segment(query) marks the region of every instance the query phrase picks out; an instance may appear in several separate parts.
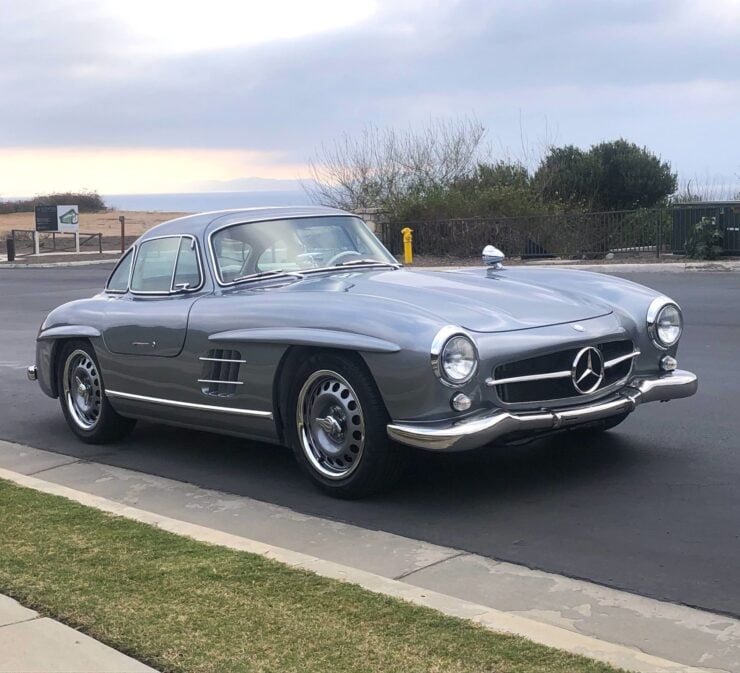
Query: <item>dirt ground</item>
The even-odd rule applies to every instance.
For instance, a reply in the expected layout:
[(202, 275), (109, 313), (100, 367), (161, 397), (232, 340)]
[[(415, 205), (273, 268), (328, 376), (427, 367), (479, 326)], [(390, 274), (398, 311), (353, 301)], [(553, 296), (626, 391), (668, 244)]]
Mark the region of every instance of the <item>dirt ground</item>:
[[(146, 212), (109, 210), (104, 212), (80, 214), (80, 233), (102, 233), (106, 235), (120, 235), (119, 215), (125, 216), (126, 235), (139, 235), (159, 223), (185, 215), (185, 213)], [(4, 214), (0, 215), (0, 236), (4, 238), (12, 229), (35, 230), (35, 217), (33, 212), (23, 213)]]

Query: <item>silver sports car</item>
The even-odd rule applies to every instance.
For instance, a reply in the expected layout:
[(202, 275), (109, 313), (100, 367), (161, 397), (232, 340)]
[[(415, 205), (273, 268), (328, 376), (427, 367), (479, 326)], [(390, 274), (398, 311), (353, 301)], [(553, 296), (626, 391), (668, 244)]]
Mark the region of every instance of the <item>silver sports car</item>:
[(69, 427), (83, 442), (98, 443), (113, 441), (130, 432), (139, 418), (290, 446), (307, 474), (328, 493), (343, 497), (360, 497), (386, 486), (400, 473), (406, 445), (434, 451), (458, 451), (489, 445), (518, 442), (561, 431), (604, 431), (617, 425), (641, 403), (691, 396), (698, 388), (695, 374), (677, 369), (676, 352), (682, 329), (682, 314), (676, 302), (644, 286), (602, 274), (543, 268), (504, 268), (500, 251), (487, 245), (483, 259), (489, 266), (440, 273), (403, 269), (361, 219), (347, 212), (323, 208), (268, 208), (208, 213), (172, 220), (149, 230), (124, 254), (100, 294), (53, 309), (42, 325), (37, 338), (36, 364), (27, 371), (47, 395), (58, 398)]

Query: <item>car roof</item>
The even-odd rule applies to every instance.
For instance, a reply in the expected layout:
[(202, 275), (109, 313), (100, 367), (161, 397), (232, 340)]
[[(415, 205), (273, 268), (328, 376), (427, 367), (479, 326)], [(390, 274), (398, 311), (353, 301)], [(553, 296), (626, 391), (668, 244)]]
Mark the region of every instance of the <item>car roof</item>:
[(183, 234), (199, 235), (208, 232), (225, 225), (274, 219), (328, 216), (353, 215), (345, 211), (321, 206), (290, 206), (272, 207), (258, 207), (215, 211), (196, 214), (169, 220), (153, 227), (141, 236), (141, 240), (163, 236)]

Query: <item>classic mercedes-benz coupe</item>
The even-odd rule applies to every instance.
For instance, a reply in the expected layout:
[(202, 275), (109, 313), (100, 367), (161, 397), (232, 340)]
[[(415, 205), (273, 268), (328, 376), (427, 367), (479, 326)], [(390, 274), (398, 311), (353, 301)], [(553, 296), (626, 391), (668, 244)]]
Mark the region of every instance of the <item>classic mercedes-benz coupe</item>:
[(343, 497), (360, 497), (388, 485), (400, 472), (405, 445), (436, 451), (455, 451), (526, 440), (561, 431), (604, 431), (617, 425), (641, 403), (691, 396), (698, 388), (695, 374), (677, 369), (676, 350), (682, 331), (682, 314), (676, 302), (644, 286), (602, 274), (542, 268), (503, 268), (503, 255), (490, 245), (483, 250), (486, 267), (443, 272), (415, 271), (401, 267), (360, 218), (342, 211), (323, 208), (266, 208), (200, 214), (163, 223), (141, 236), (119, 261), (101, 294), (53, 309), (39, 330), (35, 364), (27, 371), (47, 395), (58, 398), (69, 427), (83, 442), (110, 442), (130, 432), (139, 418), (291, 446), (307, 474), (325, 491)]

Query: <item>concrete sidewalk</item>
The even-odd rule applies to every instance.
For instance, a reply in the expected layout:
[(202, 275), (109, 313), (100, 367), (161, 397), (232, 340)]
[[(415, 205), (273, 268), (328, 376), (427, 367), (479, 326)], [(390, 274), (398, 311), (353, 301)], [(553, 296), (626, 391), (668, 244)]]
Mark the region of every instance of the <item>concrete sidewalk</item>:
[(640, 596), (610, 588), (376, 530), (369, 530), (292, 511), (286, 508), (189, 484), (0, 440), (0, 477), (203, 541), (261, 554), (279, 561), (440, 610), (451, 615), (468, 618), (494, 630), (515, 633), (538, 642), (646, 673), (685, 673), (689, 671), (740, 671), (740, 620)]
[(36, 612), (23, 607), (13, 599), (0, 595), (0, 673), (156, 673), (153, 669), (61, 623), (41, 616)]

